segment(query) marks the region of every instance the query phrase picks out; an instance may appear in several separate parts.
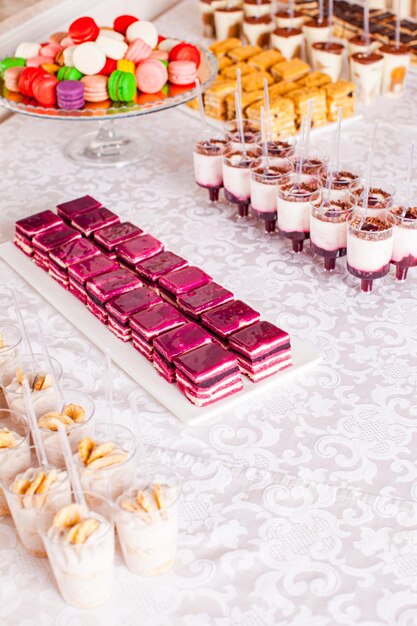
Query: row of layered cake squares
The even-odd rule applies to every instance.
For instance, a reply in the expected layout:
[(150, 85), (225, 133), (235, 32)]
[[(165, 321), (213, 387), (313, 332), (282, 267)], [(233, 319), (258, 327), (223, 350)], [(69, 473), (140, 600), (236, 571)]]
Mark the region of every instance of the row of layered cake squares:
[(235, 299), (232, 293), (217, 283), (202, 269), (189, 265), (185, 259), (165, 249), (160, 241), (128, 221), (121, 223), (119, 217), (89, 195), (57, 205), (57, 214), (48, 210), (17, 221), (14, 243), (62, 286), (71, 292), (122, 341), (132, 341), (135, 348), (148, 359), (168, 382), (176, 382), (180, 390), (196, 405), (203, 406), (241, 390), (243, 385), (240, 372), (257, 382), (292, 364), (290, 339), (287, 333), (269, 322), (260, 320), (259, 313), (243, 302)]

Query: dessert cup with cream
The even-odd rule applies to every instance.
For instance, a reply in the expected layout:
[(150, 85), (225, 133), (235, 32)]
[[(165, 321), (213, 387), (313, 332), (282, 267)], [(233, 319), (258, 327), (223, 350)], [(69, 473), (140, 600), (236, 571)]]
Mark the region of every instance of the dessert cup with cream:
[(396, 278), (401, 281), (406, 279), (409, 268), (417, 266), (417, 207), (406, 205), (400, 202), (390, 209), (390, 214), (394, 220), (393, 248), (391, 261), (396, 267)]
[(18, 327), (10, 324), (0, 324), (0, 373), (2, 384), (2, 386), (7, 386), (12, 380), (19, 365), (19, 358), (21, 349), (22, 337), (21, 333)]
[(211, 132), (203, 132), (195, 138), (193, 153), (194, 177), (197, 185), (208, 190), (210, 201), (215, 203), (219, 198), (219, 192), (223, 185), (222, 157), (226, 142), (222, 133), (213, 131)]
[(283, 182), (277, 186), (277, 195), (278, 229), (281, 234), (292, 241), (292, 248), (294, 252), (302, 252), (304, 240), (310, 238), (310, 219), (311, 203), (313, 199), (318, 200), (322, 184), (319, 178), (308, 174), (302, 174), (292, 173), (283, 179)]
[(284, 177), (293, 171), (292, 165), (289, 159), (274, 157), (276, 158), (269, 158), (267, 163), (263, 158), (257, 160), (252, 164), (250, 185), (251, 205), (251, 210), (253, 214), (264, 222), (265, 232), (270, 233), (274, 232), (276, 228), (277, 216), (276, 187), (278, 183), (282, 181)]
[(236, 148), (230, 143), (226, 148), (223, 157), (223, 171), (224, 191), (226, 199), (231, 203), (236, 204), (238, 208), (238, 213), (240, 217), (247, 217), (249, 213), (250, 197), (251, 192), (250, 188), (251, 168), (254, 161), (259, 157), (260, 153), (259, 148), (253, 144), (244, 152), (241, 148)]
[[(8, 409), (0, 409), (0, 484), (9, 484), (15, 476), (27, 468), (30, 462), (30, 433), (27, 421), (24, 415)], [(0, 516), (10, 515), (10, 513), (4, 493), (0, 488)]]

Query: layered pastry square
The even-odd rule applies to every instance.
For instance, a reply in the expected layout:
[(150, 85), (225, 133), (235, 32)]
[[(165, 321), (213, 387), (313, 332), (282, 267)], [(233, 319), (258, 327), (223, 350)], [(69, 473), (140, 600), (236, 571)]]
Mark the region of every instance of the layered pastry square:
[(160, 335), (185, 324), (186, 320), (173, 306), (165, 302), (153, 306), (147, 310), (133, 315), (130, 319), (130, 325), (132, 333), (132, 338), (134, 347), (149, 360), (152, 360), (154, 351), (153, 341)]
[(187, 267), (188, 263), (185, 259), (169, 251), (164, 251), (141, 262), (136, 265), (136, 271), (143, 280), (151, 284), (155, 283), (159, 278), (171, 272)]
[(87, 301), (87, 295), (85, 287), (88, 281), (96, 277), (118, 269), (119, 267), (118, 263), (101, 252), (97, 256), (70, 266), (68, 269), (69, 285), (69, 290), (85, 305)]
[(52, 250), (67, 243), (80, 239), (81, 235), (77, 231), (63, 223), (35, 236), (32, 241), (34, 252), (34, 262), (43, 269), (47, 271), (49, 270), (49, 255)]
[(199, 268), (194, 266), (190, 266), (165, 275), (158, 280), (159, 292), (169, 301), (176, 304), (178, 296), (197, 289), (202, 286), (207, 284), (213, 280), (209, 275)]
[(229, 338), (229, 344), (232, 351), (237, 357), (241, 371), (245, 374), (254, 382), (258, 382), (292, 365), (290, 338), (287, 333), (270, 322), (264, 321), (259, 321), (233, 334)]
[(93, 234), (94, 241), (112, 258), (117, 258), (115, 248), (119, 245), (142, 234), (143, 230), (129, 222), (123, 222), (121, 223), (112, 225), (96, 230)]
[(89, 280), (86, 284), (87, 300), (87, 307), (102, 323), (107, 324), (108, 314), (105, 305), (108, 301), (142, 286), (142, 283), (136, 275), (129, 270), (122, 268), (118, 269)]
[(110, 330), (124, 342), (131, 340), (131, 329), (129, 325), (129, 318), (140, 311), (146, 310), (155, 305), (162, 302), (162, 298), (154, 291), (147, 286), (143, 286), (128, 292), (110, 301), (105, 305), (108, 315), (108, 325)]
[(235, 356), (215, 343), (210, 343), (180, 356), (175, 359), (177, 385), (182, 393), (196, 406), (205, 406), (239, 391), (243, 388), (243, 382), (240, 374), (238, 362)]
[(118, 258), (129, 267), (134, 268), (139, 263), (159, 253), (164, 251), (164, 247), (162, 243), (151, 235), (147, 234), (137, 237), (117, 246), (115, 249)]
[(52, 250), (49, 256), (49, 274), (64, 288), (69, 289), (69, 283), (68, 270), (70, 266), (80, 262), (88, 260), (99, 255), (100, 252), (93, 242), (82, 238), (77, 240), (70, 242)]
[(175, 381), (176, 376), (175, 372), (174, 359), (188, 352), (206, 344), (211, 343), (211, 338), (203, 329), (193, 322), (190, 322), (178, 328), (165, 333), (155, 339), (154, 346), (153, 362), (156, 369), (166, 381), (171, 383)]
[(51, 211), (47, 210), (17, 221), (15, 225), (15, 229), (14, 244), (28, 256), (33, 256), (33, 245), (32, 241), (35, 236), (45, 232), (63, 223), (63, 220)]
[(82, 213), (74, 217), (71, 222), (72, 226), (79, 231), (86, 237), (93, 236), (94, 232), (105, 227), (114, 225), (120, 223), (120, 218), (114, 213), (105, 207), (100, 207), (95, 209)]
[(86, 195), (79, 198), (57, 205), (57, 212), (59, 216), (69, 223), (77, 216), (81, 214), (97, 208), (102, 206), (101, 203), (91, 196), (90, 195)]
[(197, 289), (188, 292), (188, 293), (178, 296), (177, 300), (179, 308), (192, 317), (198, 319), (204, 312), (233, 300), (233, 293), (214, 282), (211, 282)]
[(259, 313), (240, 300), (237, 300), (215, 308), (202, 315), (202, 324), (222, 339), (225, 339), (235, 332), (260, 320)]

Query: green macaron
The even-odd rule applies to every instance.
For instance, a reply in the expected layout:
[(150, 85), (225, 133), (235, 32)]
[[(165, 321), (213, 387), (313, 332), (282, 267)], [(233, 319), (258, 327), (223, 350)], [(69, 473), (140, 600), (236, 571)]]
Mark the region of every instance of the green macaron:
[(132, 73), (116, 70), (112, 72), (109, 78), (107, 87), (110, 99), (114, 101), (127, 102), (132, 101), (136, 93), (137, 87), (136, 77)]
[(26, 60), (22, 58), (18, 57), (9, 57), (2, 59), (0, 62), (0, 72), (2, 76), (4, 75), (4, 71), (9, 68), (12, 67), (16, 66), (20, 66), (24, 67), (26, 64)]
[(57, 76), (57, 77), (59, 81), (68, 80), (80, 80), (83, 76), (83, 75), (79, 70), (74, 67), (68, 66), (62, 66), (59, 70)]

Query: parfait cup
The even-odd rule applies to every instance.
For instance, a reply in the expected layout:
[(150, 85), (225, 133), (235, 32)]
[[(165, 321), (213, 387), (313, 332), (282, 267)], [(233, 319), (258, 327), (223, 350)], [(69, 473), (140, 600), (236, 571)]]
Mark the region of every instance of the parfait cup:
[(394, 221), (393, 247), (391, 263), (396, 266), (396, 276), (397, 280), (402, 281), (407, 278), (408, 270), (412, 267), (417, 266), (417, 207), (406, 205), (400, 202), (390, 209), (389, 211)]
[(223, 133), (213, 131), (209, 133), (205, 132), (198, 135), (194, 141), (193, 157), (194, 171), (194, 177), (197, 184), (201, 187), (207, 189), (210, 201), (215, 203), (219, 198), (219, 193), (223, 185), (222, 157), (226, 143)]
[(250, 186), (251, 206), (251, 210), (254, 215), (263, 221), (266, 233), (272, 233), (276, 231), (277, 215), (277, 205), (276, 198), (277, 190), (276, 186), (280, 182), (289, 174), (293, 171), (293, 167), (289, 159), (276, 157), (274, 158), (269, 158), (267, 164), (263, 158), (253, 161), (251, 172)]
[(352, 209), (350, 203), (342, 200), (332, 200), (331, 196), (322, 202), (322, 193), (318, 192), (311, 200), (310, 237), (310, 243), (313, 253), (323, 258), (325, 271), (333, 271), (336, 267), (336, 259), (346, 255), (347, 239), (347, 222), (351, 215)]
[[(25, 470), (29, 465), (31, 456), (30, 449), (30, 432), (28, 423), (24, 414), (7, 409), (0, 409), (0, 484), (10, 484), (16, 475)], [(3, 489), (0, 488), (0, 516), (11, 515)]]
[(242, 148), (238, 148), (232, 143), (227, 146), (223, 155), (223, 170), (224, 192), (226, 199), (231, 203), (238, 206), (238, 217), (247, 217), (249, 212), (251, 189), (250, 190), (251, 170), (254, 161), (260, 157), (260, 148), (253, 143), (245, 152)]
[(293, 252), (298, 253), (303, 250), (304, 241), (310, 237), (310, 223), (311, 201), (323, 187), (320, 178), (306, 174), (298, 175), (295, 171), (284, 178), (282, 182), (277, 185), (277, 209), (278, 217), (277, 221), (278, 229), (281, 235), (291, 240)]

